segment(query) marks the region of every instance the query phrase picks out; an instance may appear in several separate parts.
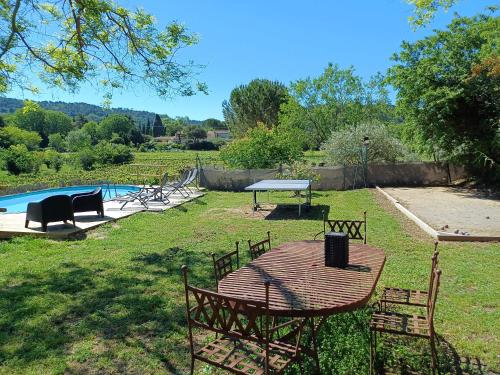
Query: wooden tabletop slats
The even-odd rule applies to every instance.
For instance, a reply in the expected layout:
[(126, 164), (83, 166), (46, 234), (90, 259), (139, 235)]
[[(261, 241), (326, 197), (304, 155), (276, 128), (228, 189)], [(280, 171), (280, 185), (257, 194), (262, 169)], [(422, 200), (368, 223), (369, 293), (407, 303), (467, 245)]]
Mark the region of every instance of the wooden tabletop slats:
[(266, 280), (270, 280), (270, 314), (296, 316), (322, 316), (339, 312), (350, 311), (365, 305), (372, 295), (385, 262), (385, 256), (382, 250), (367, 245), (350, 243), (349, 265), (346, 269), (324, 266), (324, 241), (299, 241), (283, 244), (264, 254), (244, 267), (226, 276), (219, 284), (219, 293), (233, 297), (259, 301), (265, 300), (264, 290), (262, 286)]

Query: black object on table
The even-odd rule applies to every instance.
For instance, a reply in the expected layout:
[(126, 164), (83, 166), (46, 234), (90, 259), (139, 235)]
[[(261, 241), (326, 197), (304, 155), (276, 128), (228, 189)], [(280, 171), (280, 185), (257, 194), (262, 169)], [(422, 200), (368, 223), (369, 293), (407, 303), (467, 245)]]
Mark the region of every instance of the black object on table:
[(325, 249), (325, 266), (344, 268), (348, 266), (349, 260), (349, 240), (348, 235), (344, 233), (332, 232), (327, 232), (325, 235), (325, 239), (324, 243)]

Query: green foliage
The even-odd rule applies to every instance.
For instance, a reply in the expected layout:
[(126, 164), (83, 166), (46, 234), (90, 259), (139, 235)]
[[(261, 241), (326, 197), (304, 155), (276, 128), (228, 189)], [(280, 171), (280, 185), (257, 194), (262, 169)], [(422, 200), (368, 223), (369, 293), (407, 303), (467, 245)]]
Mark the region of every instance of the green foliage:
[(183, 129), (183, 133), (185, 137), (189, 140), (196, 142), (202, 139), (206, 139), (207, 137), (207, 131), (201, 127), (199, 126), (188, 126)]
[(302, 155), (301, 147), (295, 138), (290, 134), (280, 130), (280, 128), (268, 129), (261, 123), (257, 126), (248, 130), (244, 137), (233, 141), (221, 149), (221, 159), (229, 166), (235, 168), (251, 169), (258, 168), (272, 168), (282, 164), (288, 164), (299, 159)]
[(97, 158), (94, 151), (93, 150), (89, 148), (85, 148), (85, 149), (80, 150), (77, 155), (77, 160), (82, 169), (86, 171), (89, 171), (93, 169), (96, 162), (97, 162)]
[(326, 152), (326, 158), (330, 164), (340, 166), (349, 166), (363, 163), (362, 156), (362, 147), (365, 137), (369, 138), (367, 158), (368, 162), (394, 162), (402, 158), (407, 154), (405, 148), (399, 140), (390, 134), (386, 126), (379, 124), (362, 124), (357, 126), (353, 126), (334, 132), (321, 148)]
[(420, 27), (429, 24), (432, 19), (439, 8), (443, 8), (444, 10), (448, 10), (451, 6), (455, 4), (459, 0), (408, 0), (406, 1), (414, 6), (414, 16), (409, 17), (410, 23), (415, 27)]
[(224, 101), (223, 106), (223, 112), (226, 124), (234, 136), (238, 137), (242, 136), (251, 128), (256, 127), (258, 123), (262, 123), (269, 128), (277, 124), (279, 110), (281, 105), (288, 100), (288, 89), (280, 82), (263, 79), (254, 79), (249, 84), (240, 86), (232, 90), (229, 101)]
[(113, 144), (109, 142), (101, 141), (95, 146), (94, 150), (96, 157), (97, 162), (102, 165), (113, 164), (122, 164), (131, 162), (134, 158), (134, 155), (129, 147), (121, 144)]
[(100, 122), (97, 129), (97, 133), (100, 140), (111, 140), (111, 139), (115, 133), (120, 137), (124, 139), (128, 143), (130, 131), (134, 128), (134, 124), (132, 120), (126, 116), (113, 114), (107, 117)]
[(210, 118), (203, 121), (202, 126), (207, 129), (218, 130), (224, 130), (228, 128), (224, 122), (217, 119), (211, 118)]
[(381, 75), (376, 75), (366, 82), (356, 75), (353, 68), (341, 69), (336, 65), (329, 64), (322, 74), (315, 78), (307, 78), (291, 83), (290, 88), (290, 100), (282, 105), (279, 120), (281, 126), (302, 131), (300, 137), (305, 147), (316, 149), (327, 140), (331, 133), (345, 127), (353, 126), (362, 122), (395, 122), (392, 106), (389, 101), (388, 92)]
[(60, 171), (64, 163), (64, 159), (63, 156), (59, 153), (53, 150), (48, 149), (41, 153), (41, 154), (43, 162), (48, 168), (51, 168), (58, 172)]
[(134, 128), (130, 131), (129, 138), (130, 136), (130, 141), (135, 147), (139, 147), (143, 142), (144, 144), (144, 137), (142, 134), (138, 129)]
[(320, 175), (314, 172), (312, 168), (311, 164), (304, 160), (298, 160), (284, 167), (282, 172), (277, 174), (277, 179), (304, 179), (314, 181), (319, 181)]
[(66, 144), (64, 139), (61, 134), (57, 133), (49, 135), (49, 141), (48, 146), (58, 152), (62, 152), (66, 151)]
[(397, 109), (404, 118), (406, 123), (403, 135), (409, 144), (416, 150), (427, 155), (463, 163), (480, 176), (487, 178), (499, 173), (500, 157), (500, 132), (499, 128), (500, 108), (500, 76), (499, 41), (500, 18), (491, 15), (480, 15), (472, 18), (456, 17), (445, 31), (438, 31), (422, 40), (412, 43), (402, 43), (402, 51), (393, 57), (396, 63), (389, 71), (389, 80), (397, 90)]
[(0, 117), (0, 128), (4, 127), (5, 125), (6, 127), (6, 124), (4, 119), (1, 115)]
[(72, 152), (76, 152), (82, 150), (91, 146), (92, 142), (91, 137), (85, 130), (81, 129), (77, 129), (72, 131), (68, 133), (65, 139), (66, 147), (68, 151)]
[(206, 140), (202, 140), (200, 141), (186, 142), (184, 147), (188, 150), (211, 151), (214, 150), (219, 150), (219, 148), (225, 143), (218, 143)]
[(6, 126), (1, 128), (0, 129), (0, 147), (7, 148), (12, 145), (22, 144), (26, 146), (29, 150), (37, 150), (42, 139), (37, 132), (30, 131), (19, 128), (15, 126)]
[(10, 173), (16, 175), (23, 173), (35, 173), (39, 170), (40, 163), (34, 152), (30, 152), (27, 147), (23, 144), (10, 146), (2, 155), (5, 169)]
[(17, 110), (11, 118), (10, 121), (15, 125), (25, 130), (37, 132), (41, 136), (42, 140), (41, 146), (44, 147), (48, 145), (48, 137), (52, 134), (59, 133), (64, 135), (73, 129), (73, 126), (70, 117), (60, 112), (43, 110), (38, 103), (30, 101), (26, 101), (23, 107)]
[(99, 141), (99, 137), (98, 130), (99, 125), (95, 122), (93, 121), (89, 121), (82, 126), (81, 130), (88, 134), (90, 137), (92, 145), (96, 145)]
[(37, 74), (44, 85), (74, 91), (84, 82), (90, 82), (105, 88), (104, 103), (109, 104), (113, 90), (128, 85), (145, 85), (153, 89), (160, 97), (170, 97), (178, 94), (188, 96), (200, 91), (206, 93), (206, 86), (194, 79), (194, 72), (198, 67), (192, 62), (178, 63), (175, 58), (180, 49), (197, 43), (197, 36), (188, 32), (185, 26), (176, 22), (169, 23), (163, 31), (158, 29), (153, 16), (145, 12), (142, 8), (132, 11), (110, 0), (54, 2), (13, 0), (1, 2), (0, 23), (2, 27), (2, 37), (0, 41), (0, 92), (7, 92), (13, 85), (36, 93), (40, 90), (31, 84), (33, 72)]

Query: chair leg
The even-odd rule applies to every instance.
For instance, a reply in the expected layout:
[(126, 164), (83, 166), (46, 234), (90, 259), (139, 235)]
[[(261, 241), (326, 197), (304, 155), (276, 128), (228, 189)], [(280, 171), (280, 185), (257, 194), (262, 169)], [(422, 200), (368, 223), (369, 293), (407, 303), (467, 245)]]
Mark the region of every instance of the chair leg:
[(373, 332), (370, 328), (370, 375), (373, 375), (373, 364), (375, 355), (374, 350), (375, 352), (373, 345)]
[(191, 360), (190, 373), (192, 375), (194, 374), (194, 361), (195, 361), (194, 357), (191, 357)]
[(42, 225), (42, 229), (45, 233), (47, 230), (47, 223), (43, 222)]
[(74, 225), (72, 226), (76, 228), (75, 219), (72, 220), (73, 224)]
[(25, 220), (25, 228), (28, 228), (29, 222), (29, 220)]
[(429, 338), (430, 343), (431, 353), (431, 367), (433, 375), (435, 375), (437, 370), (438, 375), (439, 374), (438, 363), (436, 347), (434, 335), (431, 335), (430, 340)]

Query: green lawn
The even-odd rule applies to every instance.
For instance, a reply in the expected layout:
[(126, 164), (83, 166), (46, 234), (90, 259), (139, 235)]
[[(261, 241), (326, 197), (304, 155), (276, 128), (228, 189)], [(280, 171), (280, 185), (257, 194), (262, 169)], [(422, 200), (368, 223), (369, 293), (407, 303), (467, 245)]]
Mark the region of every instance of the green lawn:
[[(214, 287), (210, 252), (223, 253), (232, 249), (236, 240), (259, 239), (270, 229), (274, 244), (301, 239), (311, 239), (322, 227), (319, 207), (301, 220), (292, 219), (264, 220), (249, 213), (251, 197), (249, 193), (210, 192), (205, 197), (163, 213), (141, 213), (88, 233), (85, 239), (66, 241), (20, 238), (0, 243), (0, 373), (11, 374), (92, 373), (163, 374), (188, 372), (189, 360), (180, 269), (182, 264), (189, 265), (192, 284), (203, 287)], [(436, 324), (441, 340), (440, 360), (443, 372), (451, 371), (453, 359), (465, 357), (486, 363), (494, 370), (500, 370), (498, 355), (500, 331), (498, 263), (500, 259), (500, 244), (446, 244), (441, 245), (442, 288), (437, 309)], [(380, 206), (373, 190), (316, 193), (312, 203), (330, 207), (330, 217), (356, 217), (368, 209), (369, 243), (386, 249), (387, 261), (379, 285), (426, 288), (433, 241), (420, 233), (410, 234), (416, 227), (393, 215)], [(368, 312), (362, 311), (355, 315), (338, 316), (330, 319), (321, 336), (321, 363), (326, 373), (367, 373), (368, 351), (366, 324)], [(389, 362), (405, 350), (396, 342), (393, 348), (382, 353)], [(426, 356), (410, 361), (423, 368), (430, 360)], [(285, 195), (275, 194), (271, 198), (285, 200)], [(249, 260), (243, 250), (243, 264)], [(199, 366), (200, 373), (210, 373)]]

